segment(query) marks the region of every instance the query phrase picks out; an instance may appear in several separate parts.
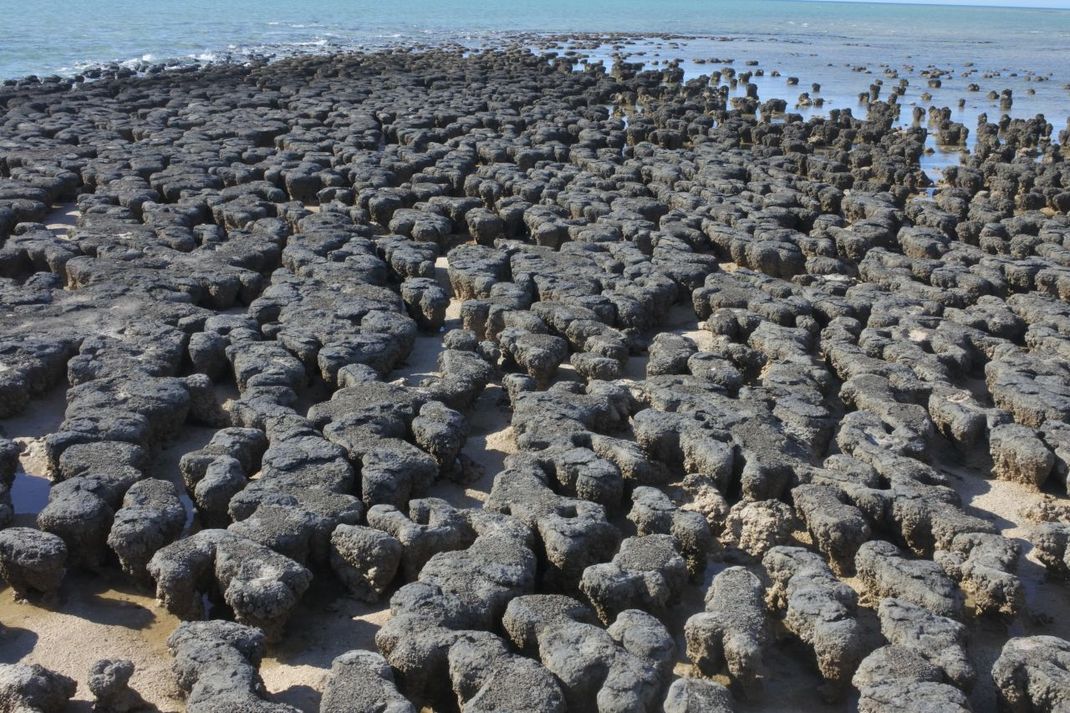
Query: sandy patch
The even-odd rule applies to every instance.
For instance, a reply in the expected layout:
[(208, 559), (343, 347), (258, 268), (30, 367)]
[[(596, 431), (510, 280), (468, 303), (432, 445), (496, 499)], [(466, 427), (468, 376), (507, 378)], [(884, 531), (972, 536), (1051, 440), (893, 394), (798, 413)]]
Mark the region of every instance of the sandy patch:
[(70, 572), (64, 581), (55, 604), (50, 608), (15, 601), (12, 592), (5, 588), (0, 594), (0, 621), (4, 625), (0, 637), (0, 662), (37, 663), (69, 676), (79, 683), (75, 699), (83, 704), (71, 706), (70, 710), (90, 710), (87, 702), (93, 699), (86, 682), (91, 665), (102, 658), (125, 658), (134, 662), (136, 669), (130, 685), (149, 703), (166, 712), (184, 710), (170, 667), (171, 657), (166, 647), (166, 640), (180, 622), (157, 605), (152, 597), (130, 589), (128, 583), (117, 572), (98, 575)]
[(52, 212), (43, 221), (47, 228), (55, 233), (60, 237), (68, 237), (72, 229), (77, 226), (77, 221), (81, 214), (77, 209), (75, 202), (61, 204), (54, 207)]

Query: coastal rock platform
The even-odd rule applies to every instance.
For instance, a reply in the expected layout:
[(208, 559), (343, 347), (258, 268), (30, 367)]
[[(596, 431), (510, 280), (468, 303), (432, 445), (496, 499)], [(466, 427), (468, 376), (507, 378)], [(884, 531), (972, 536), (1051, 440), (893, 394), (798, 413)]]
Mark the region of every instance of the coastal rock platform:
[(971, 151), (935, 178), (920, 165), (930, 135), (957, 146), (969, 131), (936, 106), (904, 124), (895, 85), (873, 84), (860, 111), (837, 108), (803, 119), (783, 97), (759, 97), (751, 66), (725, 66), (687, 80), (674, 63), (584, 63), (579, 55), (512, 46), (477, 51), (445, 47), (6, 82), (0, 89), (0, 507), (0, 710), (61, 710), (69, 699), (132, 710), (576, 712), (747, 711), (1065, 711), (1070, 704), (1070, 171), (1070, 133), (1043, 118), (980, 118)]

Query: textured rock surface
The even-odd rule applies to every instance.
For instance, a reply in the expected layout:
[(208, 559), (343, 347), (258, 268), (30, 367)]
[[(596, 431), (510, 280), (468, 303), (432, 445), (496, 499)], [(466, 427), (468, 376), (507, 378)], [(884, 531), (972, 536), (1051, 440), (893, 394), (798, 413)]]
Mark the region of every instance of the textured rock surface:
[(1001, 704), (1011, 711), (1056, 711), (1064, 709), (1070, 700), (1070, 642), (1051, 636), (1016, 637), (1006, 643), (992, 670), (992, 677), (995, 682)]
[(133, 662), (123, 659), (102, 659), (93, 665), (89, 672), (88, 685), (95, 699), (96, 710), (123, 713), (146, 708), (146, 704), (137, 693), (128, 686), (135, 669)]
[[(12, 591), (1, 605), (0, 656), (85, 679), (104, 707), (152, 706), (171, 711), (180, 690), (190, 711), (389, 710), (542, 711), (923, 710), (1057, 710), (1065, 706), (1070, 450), (1070, 178), (1062, 117), (996, 115), (967, 128), (943, 103), (961, 83), (1028, 82), (1041, 95), (1066, 79), (980, 66), (885, 66), (859, 59), (860, 105), (799, 90), (758, 59), (699, 57), (717, 38), (517, 35), (466, 48), (450, 45), (183, 67), (148, 63), (87, 69), (82, 77), (21, 79), (0, 85), (0, 544), (0, 571)], [(20, 665), (8, 669), (12, 700), (44, 710), (69, 694), (65, 679)], [(937, 173), (926, 155), (935, 142), (964, 148)]]
[(58, 590), (66, 572), (67, 548), (63, 540), (55, 535), (30, 528), (15, 527), (0, 531), (0, 575), (19, 598), (27, 598), (36, 595), (52, 595)]
[(0, 708), (13, 712), (38, 713), (59, 713), (66, 709), (70, 699), (74, 696), (77, 686), (74, 680), (35, 664), (16, 664), (0, 664)]
[(763, 674), (763, 651), (771, 640), (764, 604), (763, 588), (757, 576), (740, 567), (730, 567), (716, 575), (706, 595), (706, 611), (688, 618), (685, 628), (688, 658), (706, 675), (715, 675), (724, 667), (733, 679), (745, 685), (754, 684)]

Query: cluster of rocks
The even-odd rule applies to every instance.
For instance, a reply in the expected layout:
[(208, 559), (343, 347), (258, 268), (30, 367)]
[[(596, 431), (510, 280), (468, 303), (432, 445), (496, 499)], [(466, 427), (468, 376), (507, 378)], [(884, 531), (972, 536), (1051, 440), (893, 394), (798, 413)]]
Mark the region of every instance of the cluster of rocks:
[[(753, 92), (729, 98), (734, 71), (684, 81), (679, 67), (573, 65), (573, 58), (514, 49), (466, 53), (449, 49), (319, 57), (0, 88), (0, 327), (2, 416), (14, 415), (54, 386), (67, 385), (64, 422), (44, 440), (52, 486), (36, 527), (0, 530), (0, 574), (18, 596), (48, 605), (69, 569), (119, 569), (184, 622), (167, 642), (188, 711), (292, 711), (267, 695), (258, 666), (316, 580), (337, 580), (358, 600), (389, 603), (390, 618), (375, 635), (376, 651), (354, 649), (335, 658), (322, 690), (321, 710), (602, 711), (726, 712), (761, 690), (777, 640), (795, 641), (831, 702), (858, 696), (860, 711), (968, 710), (975, 681), (989, 676), (1008, 711), (1057, 711), (1070, 704), (1069, 642), (1052, 636), (1007, 636), (992, 672), (975, 670), (969, 650), (970, 623), (1029, 621), (1019, 541), (963, 499), (944, 454), (1017, 488), (1065, 496), (1070, 472), (1070, 174), (1043, 118), (982, 124), (977, 150), (933, 189), (919, 164), (927, 129), (895, 127), (900, 106), (873, 98), (863, 119), (839, 109), (805, 121)], [(449, 499), (482, 475), (466, 447), (480, 398), (494, 384), (507, 397), (514, 448), (477, 508)], [(19, 664), (0, 672), (0, 699), (20, 710), (54, 710), (74, 692), (66, 678)], [(1070, 520), (1051, 507), (1028, 541), (1054, 579), (1070, 572)], [(190, 424), (215, 429), (205, 446), (185, 454), (173, 481), (153, 473), (152, 456)], [(129, 664), (105, 661), (89, 685), (114, 710), (128, 704)], [(421, 339), (441, 342), (434, 373), (418, 382), (395, 377)], [(9, 524), (18, 445), (0, 441), (0, 523)], [(58, 203), (75, 203), (80, 218), (65, 234), (41, 223)]]
[[(67, 709), (77, 690), (78, 683), (69, 677), (55, 672), (38, 664), (15, 663), (11, 664), (0, 664), (0, 709), (17, 713), (61, 713)], [(131, 661), (123, 659), (102, 659), (93, 664), (88, 674), (88, 687), (94, 699), (94, 710), (104, 713), (130, 713), (149, 710), (149, 705), (128, 685), (136, 669)]]

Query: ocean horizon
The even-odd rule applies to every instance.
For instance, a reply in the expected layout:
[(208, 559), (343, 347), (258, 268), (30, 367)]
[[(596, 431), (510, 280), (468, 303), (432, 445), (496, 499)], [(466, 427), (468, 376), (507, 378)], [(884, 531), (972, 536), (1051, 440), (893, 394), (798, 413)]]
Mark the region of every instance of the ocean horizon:
[(232, 61), (306, 53), (377, 49), (397, 45), (459, 43), (477, 46), (520, 33), (600, 33), (673, 34), (714, 37), (729, 51), (767, 61), (795, 53), (803, 71), (814, 58), (839, 63), (877, 58), (887, 63), (913, 59), (939, 65), (972, 60), (982, 71), (1056, 73), (1070, 50), (1070, 9), (814, 0), (724, 0), (647, 2), (643, 0), (593, 0), (583, 3), (549, 0), (536, 3), (409, 0), (385, 4), (353, 0), (323, 0), (313, 3), (291, 3), (280, 0), (237, 0), (224, 6), (207, 0), (145, 3), (131, 0), (87, 0), (81, 8), (91, 22), (74, 21), (52, 3), (22, 3), (0, 0), (0, 12), (19, 19), (18, 28), (0, 36), (0, 79), (10, 79), (33, 75), (73, 76), (94, 66), (120, 62), (135, 69), (149, 63)]

